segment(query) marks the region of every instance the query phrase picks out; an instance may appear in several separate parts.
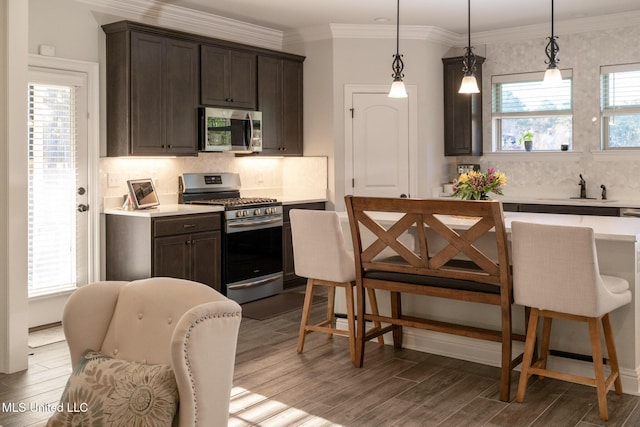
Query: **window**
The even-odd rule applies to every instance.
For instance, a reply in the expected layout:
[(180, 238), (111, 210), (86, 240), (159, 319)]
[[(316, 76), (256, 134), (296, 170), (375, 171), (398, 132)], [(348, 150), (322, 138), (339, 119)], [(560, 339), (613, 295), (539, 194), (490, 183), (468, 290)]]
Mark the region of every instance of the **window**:
[(568, 145), (570, 150), (572, 146), (572, 75), (571, 70), (562, 70), (563, 78), (561, 85), (550, 87), (542, 86), (543, 73), (532, 73), (513, 75), (500, 75), (492, 77), (492, 116), (494, 151), (525, 151), (525, 145), (520, 140), (527, 131), (533, 133), (532, 151), (549, 151), (560, 150), (562, 145)]
[(601, 111), (602, 133), (602, 149), (635, 148), (640, 147), (640, 64), (625, 64), (627, 65), (605, 66), (601, 67)]

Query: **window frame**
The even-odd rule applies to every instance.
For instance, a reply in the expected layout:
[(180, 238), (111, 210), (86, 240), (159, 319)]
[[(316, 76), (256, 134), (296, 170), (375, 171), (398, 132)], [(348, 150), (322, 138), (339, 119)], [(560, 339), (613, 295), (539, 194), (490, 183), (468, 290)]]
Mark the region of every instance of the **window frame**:
[[(573, 147), (574, 122), (573, 120), (574, 114), (573, 91), (574, 87), (573, 82), (573, 69), (561, 69), (563, 80), (570, 80), (569, 92), (571, 109), (567, 110), (524, 111), (520, 112), (497, 112), (495, 107), (497, 103), (496, 97), (497, 91), (497, 86), (506, 83), (511, 83), (542, 82), (544, 77), (544, 72), (532, 72), (505, 74), (491, 76), (491, 116), (492, 142), (491, 153), (508, 153), (512, 154), (525, 152), (522, 150), (506, 150), (502, 149), (502, 140), (503, 136), (502, 123), (502, 119), (509, 118), (526, 119), (544, 117), (569, 117), (571, 120), (571, 147)], [(549, 152), (553, 153), (562, 151), (560, 147), (558, 149), (550, 150), (532, 150), (536, 152)]]
[(605, 95), (605, 76), (616, 73), (632, 72), (640, 72), (640, 62), (636, 63), (632, 63), (609, 65), (601, 65), (599, 77), (600, 105), (600, 111), (601, 137), (600, 146), (602, 151), (609, 151), (640, 150), (640, 139), (636, 146), (627, 146), (617, 147), (609, 145), (610, 122), (609, 118), (617, 116), (640, 116), (640, 100), (637, 105), (633, 106), (616, 107), (615, 104), (611, 107), (605, 107), (605, 103), (610, 97)]

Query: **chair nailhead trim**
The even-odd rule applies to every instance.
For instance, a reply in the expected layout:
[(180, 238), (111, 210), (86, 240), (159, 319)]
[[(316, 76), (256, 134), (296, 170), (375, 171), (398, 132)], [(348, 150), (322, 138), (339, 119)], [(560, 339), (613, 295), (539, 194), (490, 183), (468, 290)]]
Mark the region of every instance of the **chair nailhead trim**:
[[(241, 316), (241, 312), (235, 312), (231, 313), (224, 313), (215, 315), (211, 314), (206, 315), (195, 320), (195, 322), (190, 325), (185, 336), (185, 340), (183, 346), (184, 358), (194, 396), (195, 396), (196, 392), (196, 388), (194, 380), (190, 362), (187, 354), (188, 349), (187, 348), (190, 340), (191, 332), (195, 327), (197, 325), (206, 320), (224, 317), (237, 317)], [(194, 398), (194, 426), (192, 427), (197, 427), (198, 423), (198, 408), (197, 399)]]

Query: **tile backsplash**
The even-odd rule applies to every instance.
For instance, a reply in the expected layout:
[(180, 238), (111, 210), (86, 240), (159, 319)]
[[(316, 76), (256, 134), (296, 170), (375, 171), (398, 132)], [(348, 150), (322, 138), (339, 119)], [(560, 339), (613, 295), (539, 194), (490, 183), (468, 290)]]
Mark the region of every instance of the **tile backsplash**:
[(287, 157), (283, 158), (254, 156), (248, 157), (238, 157), (229, 153), (202, 153), (197, 157), (157, 158), (101, 158), (99, 170), (100, 188), (102, 198), (119, 197), (128, 192), (126, 180), (142, 178), (152, 178), (160, 196), (175, 196), (178, 192), (178, 175), (187, 172), (235, 172), (240, 174), (243, 196), (251, 196), (255, 195), (276, 197), (289, 196), (309, 191), (326, 195), (327, 181), (327, 157)]
[(573, 34), (560, 34), (558, 42), (561, 48), (561, 69), (572, 71), (573, 85), (573, 148), (568, 152), (492, 154), (491, 76), (543, 71), (545, 67), (544, 45), (548, 42), (543, 38), (523, 41), (507, 40), (486, 45), (486, 60), (483, 66), (483, 135), (485, 156), (481, 158), (459, 157), (457, 163), (479, 163), (484, 171), (491, 165), (507, 175), (507, 185), (504, 190), (506, 196), (527, 198), (546, 197), (574, 197), (579, 195), (578, 179), (581, 173), (587, 182), (587, 196), (600, 198), (602, 185), (606, 186), (609, 199), (640, 201), (640, 181), (634, 177), (640, 176), (640, 149), (613, 152), (600, 149), (600, 66), (640, 62), (640, 26), (623, 26), (615, 29), (584, 31)]

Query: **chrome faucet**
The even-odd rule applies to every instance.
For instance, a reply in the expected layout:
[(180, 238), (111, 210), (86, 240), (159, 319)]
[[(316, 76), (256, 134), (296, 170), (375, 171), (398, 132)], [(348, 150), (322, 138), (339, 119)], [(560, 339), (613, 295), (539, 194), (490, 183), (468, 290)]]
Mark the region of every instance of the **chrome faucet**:
[(601, 196), (602, 200), (606, 200), (607, 198), (607, 193), (606, 186), (604, 184), (599, 187), (603, 190), (602, 191)]
[(587, 198), (586, 193), (586, 182), (580, 173), (579, 178), (580, 176), (580, 180), (578, 184), (580, 187), (580, 199), (585, 199)]

